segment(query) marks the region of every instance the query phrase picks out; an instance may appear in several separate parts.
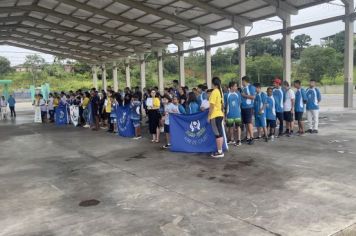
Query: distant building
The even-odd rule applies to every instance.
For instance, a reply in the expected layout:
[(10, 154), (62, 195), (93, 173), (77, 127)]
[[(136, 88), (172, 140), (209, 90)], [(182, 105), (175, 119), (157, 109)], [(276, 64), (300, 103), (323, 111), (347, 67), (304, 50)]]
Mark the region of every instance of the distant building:
[[(331, 44), (335, 38), (337, 34), (332, 35), (321, 38), (320, 39), (320, 45), (323, 47), (325, 47)], [(354, 39), (356, 39), (356, 33), (354, 33)], [(339, 33), (344, 33), (344, 31), (343, 31)]]
[(12, 68), (15, 69), (16, 72), (29, 72), (29, 68), (27, 67), (22, 64), (15, 66)]

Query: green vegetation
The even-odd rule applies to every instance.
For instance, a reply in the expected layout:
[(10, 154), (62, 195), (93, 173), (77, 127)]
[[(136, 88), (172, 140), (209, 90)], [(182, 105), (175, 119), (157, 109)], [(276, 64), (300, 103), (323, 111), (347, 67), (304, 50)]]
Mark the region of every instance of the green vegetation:
[[(52, 90), (59, 91), (75, 90), (80, 88), (84, 89), (88, 89), (92, 87), (92, 78), (90, 65), (68, 61), (64, 63), (62, 59), (58, 58), (51, 64), (46, 64), (40, 56), (36, 55), (31, 55), (26, 58), (25, 66), (28, 68), (28, 72), (14, 72), (10, 67), (9, 61), (5, 57), (0, 57), (0, 79), (8, 79), (13, 80), (12, 89), (28, 89), (30, 85), (35, 84), (37, 87), (44, 83), (49, 83)], [(292, 79), (300, 79), (305, 84), (312, 78), (317, 80), (321, 85), (339, 85), (343, 84), (343, 32), (340, 32), (326, 47), (314, 46), (310, 46), (311, 39), (309, 35), (302, 34), (295, 37), (292, 44)], [(282, 77), (283, 73), (282, 50), (282, 41), (279, 39), (274, 40), (270, 38), (248, 40), (246, 48), (247, 60), (247, 73), (251, 78), (253, 82), (260, 82), (265, 86), (271, 84), (272, 79), (276, 76)], [(214, 76), (219, 76), (225, 85), (232, 80), (237, 80), (241, 76), (238, 74), (239, 68), (239, 55), (238, 48), (228, 48), (218, 48), (212, 58), (212, 67)], [(205, 62), (205, 57), (203, 51), (189, 53), (185, 59), (185, 69), (186, 83), (190, 88), (204, 82), (205, 72), (204, 66)], [(173, 80), (178, 79), (178, 73), (179, 69), (177, 56), (171, 56), (164, 53), (164, 68), (165, 86), (170, 86)], [(147, 87), (157, 86), (158, 82), (157, 73), (157, 66), (154, 54), (147, 55), (146, 72), (146, 81)], [(139, 86), (140, 82), (140, 72), (138, 63), (131, 62), (131, 82), (132, 86)], [(118, 64), (119, 85), (122, 90), (125, 85), (125, 69), (123, 64)], [(108, 85), (112, 85), (112, 71), (109, 64), (107, 70)], [(70, 72), (64, 71), (64, 64), (71, 64), (74, 69)], [(101, 82), (99, 79), (99, 87)]]

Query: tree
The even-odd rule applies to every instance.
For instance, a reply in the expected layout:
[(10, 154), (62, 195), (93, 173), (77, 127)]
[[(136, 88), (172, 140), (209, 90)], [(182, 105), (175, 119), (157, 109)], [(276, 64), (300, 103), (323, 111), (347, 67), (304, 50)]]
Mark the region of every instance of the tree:
[(272, 81), (275, 76), (280, 76), (283, 72), (282, 58), (280, 57), (268, 55), (264, 55), (262, 56), (258, 56), (254, 58), (247, 58), (246, 68), (247, 70), (247, 75), (251, 78), (252, 82), (258, 82), (263, 84), (261, 85), (271, 85)]
[(28, 55), (26, 56), (24, 65), (28, 68), (32, 75), (32, 83), (35, 87), (36, 85), (36, 81), (45, 64), (45, 60), (39, 55), (38, 54), (34, 54), (32, 55)]
[(303, 34), (302, 34), (294, 37), (293, 42), (295, 44), (298, 46), (296, 52), (297, 59), (298, 58), (300, 58), (301, 53), (304, 49), (305, 48), (310, 46), (310, 43), (312, 39), (309, 35)]
[(273, 41), (272, 39), (267, 37), (268, 38), (261, 38), (253, 39), (247, 42), (246, 45), (246, 49), (247, 55), (253, 57), (257, 56), (261, 56), (267, 53), (268, 49), (274, 48), (273, 47)]
[(10, 62), (7, 58), (0, 56), (0, 75), (4, 75), (10, 72), (11, 70)]
[(319, 83), (324, 75), (331, 77), (336, 77), (337, 73), (341, 71), (343, 67), (343, 55), (339, 52), (337, 52), (334, 48), (328, 47), (312, 46), (307, 48), (303, 51), (301, 55), (300, 64), (298, 68), (298, 73), (303, 73), (309, 75), (309, 79), (314, 79)]

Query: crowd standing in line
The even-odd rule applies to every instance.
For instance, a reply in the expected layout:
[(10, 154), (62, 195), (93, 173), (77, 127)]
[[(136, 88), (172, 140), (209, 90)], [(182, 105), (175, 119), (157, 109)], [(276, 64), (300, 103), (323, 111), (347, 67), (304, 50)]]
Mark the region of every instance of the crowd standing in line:
[[(165, 88), (163, 94), (160, 94), (157, 87), (150, 89), (144, 89), (143, 94), (138, 86), (133, 89), (127, 88), (122, 91), (114, 92), (110, 86), (106, 91), (98, 91), (94, 88), (89, 91), (81, 90), (57, 93), (50, 93), (47, 102), (41, 94), (36, 95), (33, 105), (40, 107), (42, 120), (45, 123), (55, 121), (55, 111), (58, 106), (75, 105), (79, 107), (79, 124), (85, 128), (90, 128), (94, 131), (107, 128), (107, 132), (118, 133), (116, 110), (118, 106), (129, 106), (131, 110), (130, 118), (135, 128), (135, 139), (142, 139), (142, 128), (143, 118), (147, 116), (148, 130), (152, 136), (151, 143), (160, 143), (161, 132), (165, 132), (165, 149), (170, 147), (170, 130), (169, 115), (174, 114), (193, 114), (204, 111), (209, 110), (208, 118), (215, 136), (217, 149), (211, 156), (219, 159), (224, 156), (223, 149), (225, 126), (228, 132), (227, 143), (238, 147), (245, 143), (252, 146), (256, 140), (273, 141), (277, 138), (284, 135), (288, 137), (294, 134), (294, 120), (298, 126), (297, 136), (307, 133), (318, 133), (319, 105), (321, 101), (321, 94), (314, 80), (311, 80), (307, 89), (302, 88), (300, 80), (293, 81), (294, 91), (286, 80), (282, 82), (277, 76), (273, 81), (273, 86), (264, 91), (259, 83), (251, 84), (249, 77), (245, 76), (241, 79), (241, 87), (237, 81), (231, 81), (227, 87), (223, 87), (219, 78), (215, 76), (212, 81), (213, 89), (208, 89), (206, 85), (202, 84), (190, 90), (187, 86), (179, 86), (177, 80), (173, 81), (173, 87)], [(3, 96), (0, 101), (1, 110), (4, 111), (9, 104), (12, 116), (16, 117), (15, 108), (15, 100), (11, 95), (7, 102)], [(304, 130), (303, 115), (306, 109), (308, 124), (308, 131)], [(254, 136), (254, 128), (257, 128), (257, 137)], [(242, 140), (243, 132), (246, 134)]]

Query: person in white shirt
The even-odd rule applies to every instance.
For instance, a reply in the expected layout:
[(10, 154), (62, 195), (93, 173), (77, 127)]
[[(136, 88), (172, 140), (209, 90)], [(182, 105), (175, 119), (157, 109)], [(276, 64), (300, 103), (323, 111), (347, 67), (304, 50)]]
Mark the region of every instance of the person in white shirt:
[(284, 101), (283, 106), (284, 112), (283, 116), (286, 123), (286, 135), (289, 136), (293, 133), (293, 124), (294, 126), (293, 118), (294, 110), (295, 98), (295, 94), (293, 90), (291, 89), (289, 84), (287, 81), (283, 81), (283, 87), (285, 92), (284, 95)]

